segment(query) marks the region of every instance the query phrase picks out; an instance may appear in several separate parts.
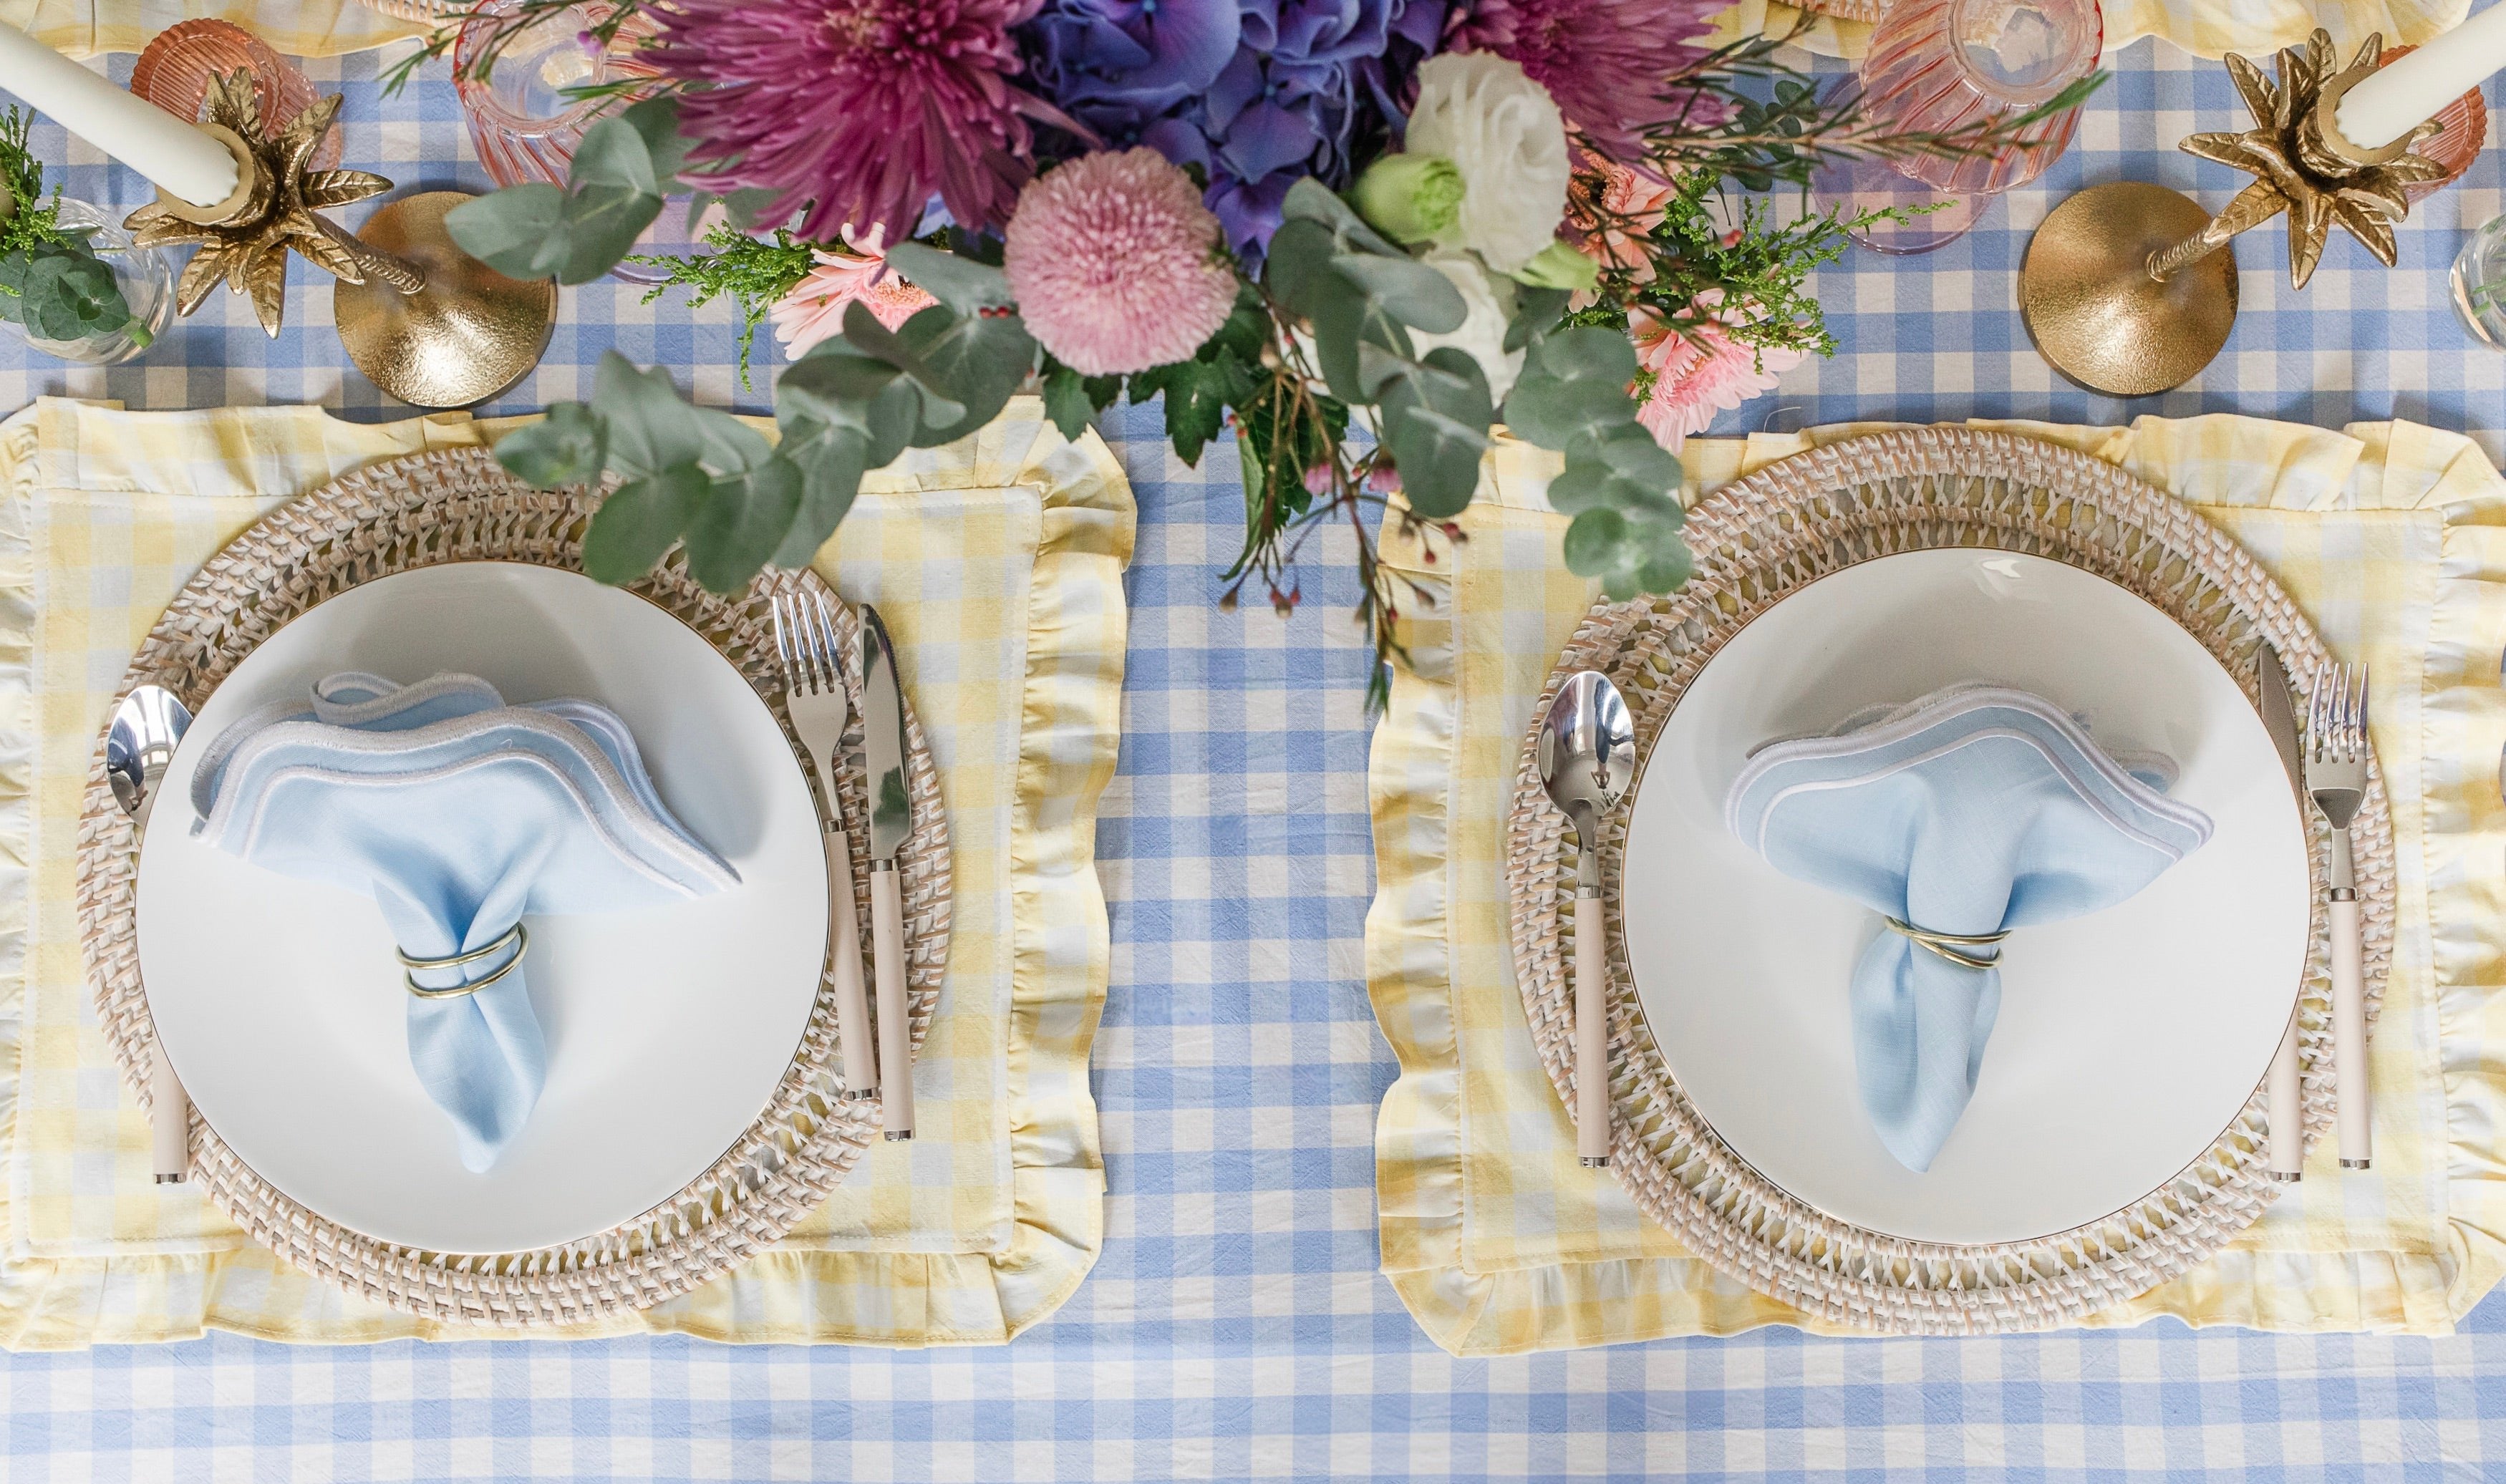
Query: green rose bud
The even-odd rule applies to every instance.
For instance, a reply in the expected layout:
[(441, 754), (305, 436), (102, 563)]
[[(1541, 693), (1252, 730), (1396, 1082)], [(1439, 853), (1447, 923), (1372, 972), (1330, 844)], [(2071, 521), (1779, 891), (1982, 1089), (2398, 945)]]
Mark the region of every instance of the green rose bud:
[(1354, 207), (1371, 226), (1403, 243), (1427, 241), (1454, 228), (1465, 186), (1453, 161), (1439, 156), (1399, 154), (1380, 158), (1362, 174), (1353, 190)]
[(1533, 287), (1565, 290), (1578, 293), (1592, 292), (1597, 284), (1598, 264), (1562, 241), (1553, 241), (1512, 275), (1517, 281)]

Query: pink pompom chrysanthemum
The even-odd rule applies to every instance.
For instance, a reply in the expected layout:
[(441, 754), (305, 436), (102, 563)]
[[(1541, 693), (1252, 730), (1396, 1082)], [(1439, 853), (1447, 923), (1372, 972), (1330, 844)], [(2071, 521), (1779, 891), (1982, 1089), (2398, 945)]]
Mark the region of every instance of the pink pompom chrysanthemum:
[(1003, 219), (1027, 174), (1031, 119), (1067, 123), (1056, 110), (1009, 82), (1024, 65), (1010, 30), (1033, 17), (1043, 0), (675, 0), (647, 12), (659, 25), (658, 41), (638, 55), (671, 80), (692, 85), (679, 94), (683, 130), (699, 142), (689, 158), (712, 189), (758, 188), (779, 193), (762, 219), (780, 223), (806, 207), (797, 235), (830, 240), (843, 225), (885, 226), (894, 238), (912, 234), (935, 193), (959, 224), (983, 229)]
[(1736, 408), (1745, 401), (1776, 386), (1779, 374), (1805, 359), (1799, 350), (1756, 347), (1734, 341), (1713, 316), (1715, 296), (1701, 296), (1693, 306), (1700, 320), (1675, 329), (1640, 309), (1630, 316), (1630, 331), (1641, 370), (1654, 378), (1636, 416), (1662, 445), (1675, 452), (1686, 437), (1705, 431), (1718, 411)]
[(1005, 232), (1004, 268), (1026, 327), (1052, 355), (1086, 375), (1128, 373), (1187, 359), (1226, 321), (1236, 296), (1237, 284), (1219, 248), (1220, 225), (1188, 176), (1152, 149), (1081, 156), (1026, 185)]
[(937, 302), (931, 295), (905, 280), (888, 265), (881, 250), (883, 235), (875, 230), (865, 240), (846, 236), (846, 251), (816, 249), (816, 265), (770, 308), (770, 316), (789, 359), (797, 360), (814, 345), (841, 333), (846, 306), (861, 300), (887, 330), (894, 331), (914, 313)]
[(1730, 0), (1478, 0), (1453, 11), (1446, 38), (1450, 51), (1492, 53), (1521, 64), (1526, 75), (1546, 88), (1568, 123), (1609, 155), (1631, 159), (1640, 153), (1637, 135), (1647, 127), (1676, 124), (1702, 130), (1726, 123), (1735, 111), (1727, 98), (1674, 82), (1710, 54), (1705, 41)]

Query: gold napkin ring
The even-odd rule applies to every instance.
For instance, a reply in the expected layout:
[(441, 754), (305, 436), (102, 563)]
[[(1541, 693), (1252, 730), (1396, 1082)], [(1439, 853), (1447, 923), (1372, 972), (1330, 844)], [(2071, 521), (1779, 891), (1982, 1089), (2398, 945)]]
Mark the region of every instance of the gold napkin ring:
[[(457, 955), (436, 959), (414, 958), (400, 950), (396, 954), (405, 967), (405, 984), (412, 995), (424, 1000), (448, 1000), (471, 995), (501, 980), (520, 963), (529, 943), (526, 929), (519, 920), (512, 929), (482, 948)], [(438, 988), (422, 986), (415, 979), (415, 971), (458, 968), (486, 959), (503, 951), (510, 943), (514, 949), (511, 958), (491, 974), (477, 981)]]
[(2009, 937), (2011, 930), (2006, 929), (1989, 935), (1962, 935), (1940, 933), (1918, 928), (1895, 917), (1885, 917), (1888, 928), (1946, 961), (1968, 969), (1985, 970), (1996, 967), (1998, 954), (1987, 957), (1960, 951), (1972, 947), (1991, 947)]

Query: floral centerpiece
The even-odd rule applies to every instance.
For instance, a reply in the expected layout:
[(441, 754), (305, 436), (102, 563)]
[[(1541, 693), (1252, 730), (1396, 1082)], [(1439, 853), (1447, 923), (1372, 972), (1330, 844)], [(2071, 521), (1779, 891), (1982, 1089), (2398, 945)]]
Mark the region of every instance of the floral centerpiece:
[[(629, 581), (683, 542), (691, 574), (717, 590), (735, 590), (767, 563), (805, 564), (842, 519), (864, 472), (980, 428), (1026, 385), (1069, 437), (1116, 401), (1160, 398), (1172, 447), (1189, 464), (1231, 429), (1245, 489), (1247, 538), (1230, 579), (1285, 611), (1300, 599), (1292, 565), (1305, 532), (1342, 521), (1356, 533), (1363, 618), (1388, 662), (1410, 589), (1374, 560), (1378, 515), (1456, 535), (1495, 425), (1563, 457), (1549, 498), (1570, 517), (1560, 559), (1616, 598), (1675, 589), (1686, 579), (1677, 442), (1805, 354), (1833, 349), (1805, 280), (1856, 224), (1813, 213), (1781, 222), (1759, 193), (1806, 183), (1819, 158), (2006, 150), (2027, 123), (2085, 96), (2077, 88), (2030, 115), (1951, 135), (1891, 135), (1779, 59), (1779, 37), (1708, 45), (1717, 0), (626, 0), (583, 36), (587, 48), (635, 47), (617, 113), (586, 133), (566, 184), (507, 188), (451, 214), (455, 238), (505, 273), (583, 283), (615, 265), (674, 194), (726, 214), (699, 256), (666, 261), (674, 280), (740, 303), (746, 338), (770, 322), (789, 358), (775, 388), (776, 442), (680, 398), (665, 372), (608, 358), (589, 404), (562, 406), (498, 449), (508, 468), (541, 486), (618, 477), (587, 539), (586, 564), (604, 581)], [(558, 0), (522, 0), (486, 21), (516, 35), (561, 8)]]

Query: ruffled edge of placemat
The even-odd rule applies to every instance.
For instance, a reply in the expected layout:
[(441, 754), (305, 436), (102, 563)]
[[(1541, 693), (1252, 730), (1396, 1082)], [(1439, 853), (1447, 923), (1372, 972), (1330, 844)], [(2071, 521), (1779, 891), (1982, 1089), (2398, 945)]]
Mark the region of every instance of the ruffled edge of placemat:
[[(2166, 1314), (2196, 1325), (2442, 1333), (2506, 1274), (2506, 1154), (2476, 1145), (2478, 1132), (2506, 1125), (2506, 956), (2479, 931), (2506, 911), (2506, 806), (2496, 795), (2506, 715), (2497, 658), (2506, 645), (2506, 483), (2468, 439), (2405, 422), (2305, 432), (2353, 442), (2387, 472), (2391, 450), (2410, 445), (2431, 477), (2414, 487), (2389, 475), (2367, 490), (2353, 477), (2292, 509), (2440, 510), (2445, 524), (2424, 701), (2421, 771), (2455, 766), (2441, 790), (2424, 784), (2417, 839), (2428, 902), (2403, 934), (2430, 952), (2424, 923), (2442, 919), (2460, 925), (2435, 951), (2435, 1006), (2447, 1109), (2441, 1251), (2253, 1251), (2235, 1244), (2177, 1280), (2079, 1322), (2086, 1326), (2130, 1325)], [(1749, 1290), (1665, 1240), (1665, 1254), (1485, 1271), (1465, 1266), (1457, 1057), (1447, 914), (1454, 876), (1445, 821), (1454, 786), (1460, 700), (1454, 668), (1453, 557), (1424, 564), (1414, 546), (1387, 541), (1386, 563), (1427, 585), (1437, 600), (1428, 617), (1406, 624), (1415, 664), (1395, 676), (1390, 711), (1376, 732), (1369, 767), (1379, 886), (1367, 922), (1366, 963), (1378, 1022), (1402, 1064), (1378, 1114), (1378, 1182), (1383, 1273), (1432, 1341), (1457, 1356), (1515, 1354), (1787, 1325), (1821, 1333), (1849, 1333)], [(1471, 542), (1554, 532), (1541, 495), (1548, 454), (1503, 442), (1462, 525)], [(1695, 497), (1781, 453), (1886, 426), (1871, 424), (1771, 439), (1692, 441), (1685, 451)], [(2226, 414), (2202, 419), (2142, 419), (2128, 430), (1976, 421), (2094, 453), (2149, 478), (2130, 458), (2135, 440), (2165, 429), (2282, 425)]]
[[(1075, 1291), (1102, 1250), (1104, 1175), (1088, 1065), (1111, 972), (1108, 917), (1093, 852), (1097, 801), (1116, 765), (1128, 614), (1120, 576), (1133, 552), (1137, 512), (1119, 462), (1094, 433), (1071, 445), (1050, 427), (1038, 399), (1022, 396), (973, 440), (977, 464), (1009, 470), (995, 484), (1034, 487), (1044, 508), (1033, 573), (1012, 860), (1016, 863), (1008, 1144), (1013, 1207), (1006, 1245), (991, 1253), (949, 1253), (772, 1248), (688, 1296), (594, 1325), (532, 1331), (533, 1338), (575, 1339), (667, 1331), (736, 1343), (856, 1343), (892, 1346), (1000, 1343), (1046, 1318)], [(0, 925), (15, 893), (18, 929), (0, 928), (0, 1348), (37, 1350), (194, 1338), (210, 1327), (270, 1340), (319, 1344), (482, 1337), (496, 1331), (428, 1322), (345, 1298), (233, 1232), (233, 1247), (66, 1260), (27, 1255), (8, 1233), (25, 976), (8, 961), (23, 952), (32, 790), (7, 770), (13, 757), (31, 764), (35, 718), (8, 714), (31, 702), (32, 554), (25, 512), (38, 489), (37, 416), (69, 401), (48, 398), (0, 425)], [(214, 1309), (224, 1286), (257, 1295), (281, 1285), (303, 1285), (308, 1326), (282, 1328)], [(435, 419), (427, 444), (492, 438), (533, 419)], [(891, 470), (871, 477), (867, 489), (966, 488), (969, 481)], [(1070, 953), (1070, 923), (1086, 924), (1085, 954)], [(312, 409), (278, 409), (337, 423)]]

